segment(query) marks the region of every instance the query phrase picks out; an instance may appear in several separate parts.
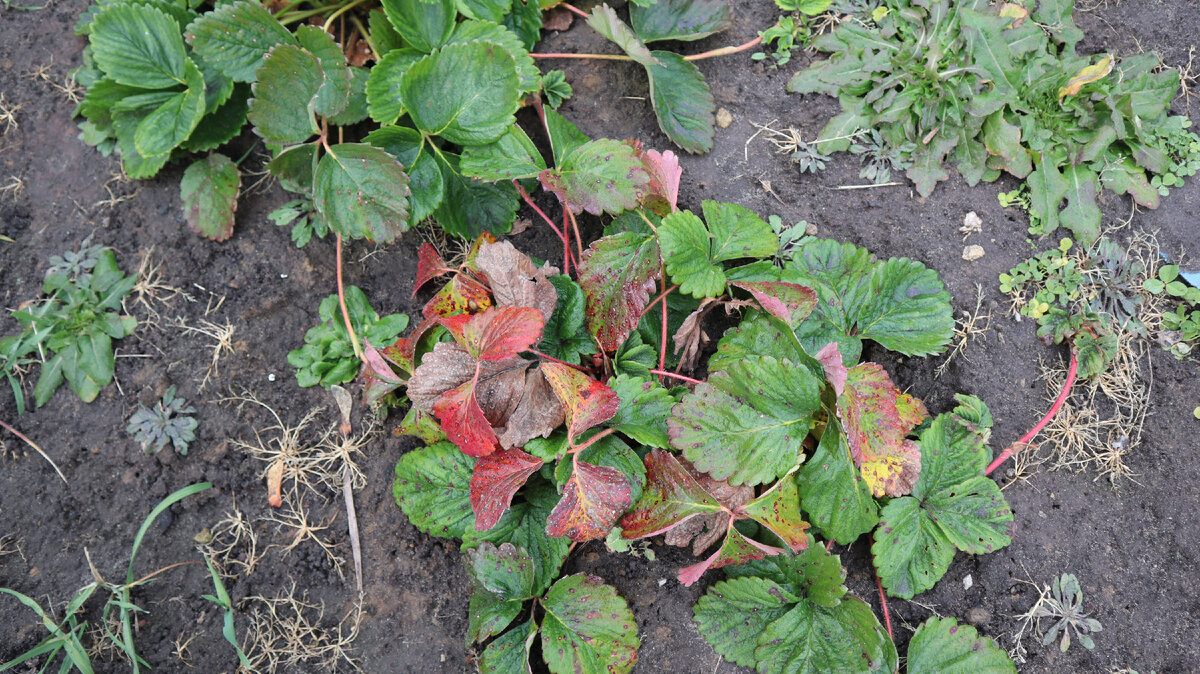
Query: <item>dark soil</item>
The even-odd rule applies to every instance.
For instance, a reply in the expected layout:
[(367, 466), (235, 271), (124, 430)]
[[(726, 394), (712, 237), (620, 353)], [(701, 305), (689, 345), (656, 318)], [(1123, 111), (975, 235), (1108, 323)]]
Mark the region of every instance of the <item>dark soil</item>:
[[(92, 581), (84, 549), (104, 579), (121, 579), (136, 530), (155, 503), (182, 486), (208, 480), (217, 488), (179, 503), (152, 527), (137, 560), (138, 576), (177, 562), (200, 560), (192, 537), (238, 505), (254, 521), (268, 514), (262, 468), (229, 444), (271, 424), (264, 411), (216, 402), (233, 391), (252, 390), (292, 424), (313, 407), (324, 408), (318, 426), (334, 423), (334, 411), (324, 390), (298, 389), (285, 357), (316, 319), (317, 304), (335, 288), (332, 242), (315, 242), (300, 251), (264, 216), (288, 198), (278, 187), (243, 197), (234, 239), (217, 245), (188, 232), (179, 215), (178, 166), (144, 183), (107, 185), (127, 200), (111, 206), (105, 184), (120, 167), (80, 142), (63, 94), (30, 74), (40, 66), (58, 84), (79, 61), (83, 42), (71, 30), (85, 0), (67, 0), (37, 12), (0, 12), (0, 88), (20, 125), (0, 138), (0, 183), (19, 176), (25, 191), (0, 194), (0, 247), (1, 301), (7, 309), (38, 296), (48, 256), (74, 248), (87, 235), (114, 249), (129, 272), (150, 248), (167, 281), (189, 294), (157, 306), (162, 318), (119, 343), (118, 380), (89, 405), (62, 389), (44, 408), (18, 418), (11, 397), (0, 393), (0, 419), (13, 423), (47, 451), (71, 481), (65, 487), (46, 463), (7, 434), (0, 481), (0, 535), (16, 536), (22, 553), (0, 558), (0, 586), (16, 589), (60, 610), (78, 588)], [(1076, 574), (1084, 587), (1085, 609), (1105, 625), (1093, 652), (1074, 646), (1066, 655), (1028, 639), (1030, 672), (1198, 671), (1200, 547), (1200, 465), (1193, 454), (1200, 394), (1195, 365), (1154, 351), (1153, 414), (1141, 445), (1126, 458), (1136, 477), (1115, 489), (1093, 475), (1049, 472), (1005, 489), (1016, 519), (1012, 546), (981, 558), (959, 554), (942, 583), (915, 602), (889, 601), (902, 654), (913, 627), (933, 611), (964, 620), (972, 608), (986, 611), (980, 629), (1006, 646), (1037, 592), (1017, 578), (1045, 583), (1064, 571)], [(998, 207), (996, 193), (1017, 186), (1013, 180), (971, 188), (954, 178), (922, 201), (904, 187), (835, 192), (835, 186), (860, 183), (854, 158), (839, 155), (821, 175), (802, 175), (760, 138), (746, 144), (758, 122), (794, 126), (814, 135), (836, 108), (831, 99), (786, 95), (786, 80), (810, 59), (802, 54), (777, 71), (741, 55), (702, 63), (718, 101), (734, 118), (709, 155), (685, 158), (681, 205), (695, 208), (703, 198), (739, 202), (757, 211), (817, 224), (822, 235), (861, 244), (879, 255), (917, 258), (939, 271), (960, 310), (973, 308), (977, 283), (996, 317), (989, 332), (935, 380), (939, 358), (905, 361), (884, 352), (870, 353), (935, 413), (949, 408), (957, 391), (983, 397), (997, 418), (993, 444), (1003, 446), (1026, 431), (1046, 408), (1036, 360), (1066, 356), (1036, 340), (1032, 323), (1007, 319), (995, 278), (1031, 253), (1024, 215)], [(458, 672), (474, 670), (465, 644), (467, 583), (455, 545), (421, 534), (409, 525), (390, 495), (393, 465), (414, 443), (384, 433), (368, 446), (364, 463), (369, 485), (355, 494), (363, 542), (365, 614), (353, 653), (365, 672)], [(587, 570), (615, 584), (636, 614), (643, 643), (638, 672), (732, 672), (700, 638), (690, 618), (693, 602), (720, 573), (685, 589), (673, 577), (689, 555), (659, 546), (657, 562), (610, 554), (597, 542), (578, 549), (566, 571)], [(133, 594), (143, 609), (136, 638), (140, 654), (159, 672), (232, 672), (238, 661), (221, 635), (221, 613), (200, 596), (213, 590), (202, 564), (172, 569)], [(661, 150), (671, 147), (655, 126), (642, 69), (620, 62), (561, 62), (576, 93), (562, 111), (591, 136), (636, 137)], [(1200, 25), (1193, 0), (1102, 0), (1097, 10), (1079, 14), (1084, 52), (1159, 50), (1169, 64), (1185, 63)], [(325, 625), (333, 624), (354, 605), (353, 569), (342, 580), (311, 540), (284, 555), (289, 536), (259, 522), (260, 545), (277, 544), (251, 576), (229, 584), (235, 602), (289, 588), (325, 604)], [(410, 302), (417, 236), (410, 235), (389, 248), (349, 245), (347, 280), (364, 288), (380, 311), (418, 313), (425, 296)], [(199, 435), (189, 454), (147, 456), (123, 430), (130, 413), (171, 384), (198, 407)], [(1200, 183), (1193, 180), (1164, 199), (1161, 209), (1136, 215), (1133, 226), (1157, 231), (1164, 250), (1200, 256)], [(0, 597), (0, 663), (32, 647), (46, 634), (33, 613)], [(175, 328), (176, 318), (193, 325), (204, 319), (235, 324), (235, 349), (203, 391), (199, 386), (210, 357), (209, 340)], [(701, 50), (745, 42), (774, 20), (771, 2), (744, 3), (734, 30), (685, 49)], [(841, 552), (853, 591), (879, 608), (865, 541)], [(340, 493), (314, 514), (341, 556), (351, 555)], [(580, 26), (546, 38), (543, 51), (610, 51), (597, 35)], [(982, 216), (984, 259), (963, 263), (959, 225), (968, 210)], [(514, 239), (523, 248), (552, 257), (553, 239), (537, 226)], [(1127, 218), (1130, 202), (1105, 194), (1106, 226)], [(174, 642), (194, 636), (186, 664), (176, 655)], [(97, 671), (128, 671), (126, 662), (100, 659)], [(0, 317), (0, 335), (18, 329), (6, 310)], [(131, 302), (128, 308), (144, 321), (147, 310)]]

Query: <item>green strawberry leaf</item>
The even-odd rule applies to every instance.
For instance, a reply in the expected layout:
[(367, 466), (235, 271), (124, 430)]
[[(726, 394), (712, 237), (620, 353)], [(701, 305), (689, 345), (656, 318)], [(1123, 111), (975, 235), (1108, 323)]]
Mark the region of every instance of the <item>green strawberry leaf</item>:
[(636, 327), (647, 305), (659, 274), (660, 258), (658, 237), (628, 231), (601, 238), (591, 243), (580, 263), (578, 278), (586, 297), (586, 313), (589, 330), (604, 351), (614, 351), (622, 345)]
[(974, 627), (967, 625), (959, 625), (954, 618), (940, 618), (935, 616), (922, 623), (910, 641), (907, 656), (907, 671), (911, 674), (931, 674), (950, 671), (968, 671), (1000, 674), (1006, 672), (1016, 673), (1017, 669), (1007, 654), (993, 639), (980, 636)]
[(645, 42), (668, 40), (695, 41), (730, 28), (732, 24), (732, 4), (724, 0), (660, 0), (648, 6), (630, 5), (630, 17), (632, 26), (638, 37)]
[(615, 43), (629, 56), (635, 61), (647, 67), (657, 64), (656, 58), (628, 25), (621, 21), (614, 10), (605, 3), (593, 9), (587, 20), (588, 25), (605, 38)]
[(463, 538), (466, 533), (474, 528), (474, 514), (471, 507), (469, 485), (475, 461), (449, 442), (440, 442), (430, 446), (414, 450), (404, 455), (397, 464), (393, 492), (396, 501), (411, 523), (421, 531), (440, 538)]
[(555, 168), (542, 171), (538, 176), (543, 186), (558, 196), (560, 201), (577, 213), (585, 210), (595, 215), (603, 213), (615, 214), (635, 208), (646, 193), (650, 179), (631, 145), (612, 139), (601, 139), (587, 142), (571, 150)]
[(546, 125), (551, 144), (553, 157), (555, 166), (562, 165), (567, 155), (590, 140), (587, 136), (580, 131), (577, 126), (558, 113), (552, 110), (545, 111)]
[(534, 598), (535, 566), (533, 559), (524, 550), (509, 543), (504, 543), (498, 546), (486, 542), (467, 552), (474, 577), (484, 589), (499, 596), (503, 601), (524, 600)]
[(625, 600), (610, 586), (596, 576), (577, 574), (559, 579), (542, 600), (545, 616), (542, 626), (542, 653), (548, 667), (553, 674), (573, 674), (579, 672), (607, 672), (611, 674), (627, 674), (635, 665), (640, 642), (636, 621)]
[(350, 67), (351, 79), (348, 102), (346, 106), (341, 112), (329, 116), (328, 121), (332, 124), (338, 126), (350, 126), (367, 119), (369, 115), (366, 88), (369, 77), (370, 69), (363, 67)]
[(514, 187), (508, 182), (489, 183), (471, 179), (462, 174), (460, 168), (460, 157), (442, 150), (433, 157), (441, 171), (443, 198), (440, 204), (433, 212), (433, 216), (448, 233), (472, 241), (484, 232), (500, 235), (508, 232), (516, 218), (519, 202), (519, 197)]
[[(530, 480), (522, 492), (524, 500), (514, 504), (501, 518), (497, 524), (486, 531), (475, 531), (473, 526), (469, 524), (463, 529), (463, 549), (470, 549), (484, 542), (490, 542), (498, 546), (504, 543), (510, 543), (526, 552), (536, 563), (535, 573), (534, 594), (540, 594), (557, 578), (569, 551), (571, 542), (567, 538), (546, 536), (546, 520), (559, 498), (553, 487), (535, 475)], [(462, 454), (456, 447), (455, 452)], [(457, 502), (457, 491), (454, 495)]]
[(528, 179), (537, 177), (540, 172), (546, 170), (546, 164), (539, 151), (522, 128), (518, 125), (514, 125), (495, 142), (484, 145), (475, 145), (464, 148), (460, 164), (463, 174), (469, 177), (487, 181), (508, 181), (516, 179)]
[(314, 178), (313, 201), (318, 211), (334, 231), (352, 238), (361, 238), (384, 243), (390, 242), (409, 228), (408, 178), (399, 162), (393, 156), (371, 145), (350, 143), (329, 146), (326, 154), (319, 161)]
[(207, 62), (235, 81), (246, 83), (255, 82), (256, 72), (262, 63), (264, 55), (278, 44), (299, 45), (295, 37), (272, 16), (262, 4), (253, 0), (241, 0), (231, 3), (221, 4), (189, 25), (187, 29), (187, 38), (193, 49)]
[(468, 20), (458, 24), (446, 44), (463, 44), (473, 42), (486, 42), (498, 45), (514, 58), (519, 78), (519, 90), (524, 93), (537, 91), (541, 85), (541, 74), (520, 38), (509, 29), (490, 20)]
[(326, 31), (314, 26), (300, 26), (295, 33), (295, 37), (301, 46), (318, 59), (324, 76), (324, 81), (317, 94), (314, 110), (319, 115), (334, 116), (343, 111), (349, 103), (352, 75), (341, 48)]
[(666, 430), (671, 411), (676, 403), (675, 398), (657, 382), (648, 378), (620, 374), (609, 381), (609, 385), (621, 400), (615, 415), (605, 424), (644, 445), (661, 449), (669, 448), (669, 436)]
[(660, 128), (671, 141), (691, 154), (703, 154), (712, 149), (715, 136), (715, 101), (710, 88), (700, 70), (691, 62), (672, 52), (654, 50), (653, 56), (659, 63), (646, 66), (650, 84), (651, 98)]
[(314, 116), (319, 92), (325, 80), (320, 61), (308, 51), (300, 47), (281, 43), (270, 50), (265, 57), (252, 88), (254, 97), (250, 102), (247, 116), (258, 134), (269, 143), (288, 145), (303, 142), (320, 131)]
[(757, 356), (744, 359), (710, 376), (709, 381), (699, 385), (674, 408), (668, 426), (672, 446), (680, 450), (696, 469), (733, 485), (769, 483), (790, 472), (801, 461), (802, 443), (810, 428), (813, 414), (820, 408), (818, 380), (805, 369), (769, 356)]
[(164, 12), (151, 6), (135, 4), (111, 4), (97, 14), (91, 29), (90, 44), (92, 57), (107, 76), (117, 83), (142, 89), (165, 89), (180, 85), (191, 86), (186, 71), (188, 64), (194, 67), (187, 55), (178, 24)]
[(411, 65), (401, 79), (400, 98), (417, 128), (428, 134), (439, 135), (449, 142), (461, 145), (485, 144), (498, 140), (515, 122), (514, 115), (519, 106), (519, 81), (514, 58), (500, 46), (485, 42), (449, 45)]
[(395, 126), (384, 126), (368, 134), (363, 141), (383, 150), (400, 161), (410, 179), (410, 205), (411, 213), (410, 222), (419, 223), (430, 215), (443, 201), (445, 184), (437, 160), (430, 152), (419, 131), (407, 127)]
[(413, 64), (422, 59), (424, 55), (415, 49), (407, 48), (390, 51), (370, 69), (366, 89), (367, 105), (368, 113), (373, 120), (381, 124), (393, 124), (405, 113), (404, 105), (401, 99), (401, 87), (404, 75)]
[(530, 649), (538, 632), (538, 626), (530, 620), (510, 630), (490, 643), (479, 658), (478, 665), (481, 674), (510, 674), (529, 671), (529, 663)]
[(829, 553), (823, 545), (819, 545), (811, 536), (807, 536), (806, 547), (796, 555), (785, 553), (726, 568), (726, 577), (735, 578), (749, 576), (756, 576), (768, 579), (778, 584), (790, 594), (798, 598), (805, 597), (817, 606), (830, 607), (837, 606), (848, 591), (845, 585), (846, 571), (842, 566), (839, 557)]
[(206, 152), (217, 148), (235, 138), (241, 131), (246, 122), (250, 89), (246, 84), (236, 84), (228, 99), (213, 111), (203, 116), (191, 134), (180, 146), (190, 152)]
[(558, 298), (554, 311), (544, 328), (539, 350), (555, 358), (572, 363), (579, 363), (581, 356), (594, 354), (596, 349), (586, 329), (585, 300), (582, 288), (567, 275), (555, 275), (548, 280), (554, 285)]
[(755, 656), (760, 674), (787, 671), (803, 672), (874, 671), (890, 672), (896, 670), (897, 658), (895, 648), (869, 606), (863, 600), (850, 596), (833, 608), (819, 607), (804, 601), (797, 603), (785, 615), (769, 624), (759, 636)]
[(827, 538), (847, 546), (873, 528), (879, 522), (879, 508), (864, 480), (854, 465), (845, 437), (838, 425), (834, 422), (827, 426), (814, 453), (801, 467), (796, 477), (802, 506), (815, 527)]
[[(757, 664), (756, 651), (758, 638), (770, 624), (783, 617), (800, 597), (793, 594), (771, 579), (752, 576), (737, 577), (714, 584), (694, 605), (694, 619), (701, 635), (718, 654), (731, 662), (744, 667), (753, 667)], [(749, 565), (727, 567), (727, 572), (744, 569)]]
[(184, 173), (180, 185), (185, 217), (190, 227), (202, 236), (217, 241), (226, 241), (233, 232), (238, 196), (241, 184), (241, 176), (236, 165), (224, 154), (214, 153), (192, 163)]
[(187, 89), (173, 94), (152, 112), (139, 122), (134, 137), (134, 144), (140, 156), (152, 157), (169, 153), (191, 135), (204, 114), (205, 104), (205, 89), (202, 72), (188, 59), (183, 66)]
[(658, 229), (660, 244), (668, 273), (680, 286), (680, 291), (696, 297), (716, 297), (725, 290), (726, 276), (721, 262), (742, 258), (765, 257), (774, 255), (778, 250), (778, 240), (768, 224), (751, 211), (735, 204), (704, 201), (702, 207), (707, 225), (689, 211), (678, 211), (665, 217)]
[(457, 14), (453, 0), (384, 0), (382, 4), (385, 14), (398, 34), (409, 44), (421, 52), (428, 53), (444, 45), (449, 38), (454, 27)]
[[(520, 613), (523, 606), (522, 600), (506, 600), (499, 595), (485, 588), (480, 581), (473, 577), (470, 582), (471, 592), (468, 604), (468, 627), (466, 639), (468, 644), (481, 642), (501, 632), (512, 623)], [(473, 571), (470, 566), (470, 559), (468, 559), (468, 568)]]

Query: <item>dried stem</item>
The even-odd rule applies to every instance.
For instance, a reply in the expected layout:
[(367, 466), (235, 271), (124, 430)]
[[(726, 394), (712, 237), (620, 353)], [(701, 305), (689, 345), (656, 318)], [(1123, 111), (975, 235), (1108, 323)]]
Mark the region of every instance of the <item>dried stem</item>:
[(668, 377), (685, 381), (695, 384), (699, 384), (703, 383), (702, 381), (679, 374), (664, 370), (656, 369), (651, 369), (650, 372), (663, 377)]
[(336, 265), (337, 287), (339, 302), (346, 329), (347, 329), (353, 348), (355, 355), (360, 361), (364, 359), (364, 355), (350, 318), (345, 300), (343, 284), (342, 241), (342, 235), (338, 233), (336, 239)]
[(68, 482), (64, 475), (52, 459), (35, 443), (30, 439), (5, 422), (0, 421), (0, 427), (8, 431), (31, 447), (41, 455), (52, 467), (66, 485)]

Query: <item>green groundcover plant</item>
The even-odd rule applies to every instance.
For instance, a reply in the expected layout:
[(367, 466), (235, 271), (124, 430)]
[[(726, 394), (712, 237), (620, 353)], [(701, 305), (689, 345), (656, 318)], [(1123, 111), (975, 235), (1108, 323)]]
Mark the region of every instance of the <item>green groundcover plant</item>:
[[(824, 154), (847, 150), (866, 130), (875, 131), (922, 196), (928, 196), (954, 165), (968, 184), (995, 180), (1004, 172), (1024, 180), (1028, 188), (1028, 207), (1035, 234), (1051, 233), (1062, 224), (1086, 247), (1098, 240), (1101, 214), (1096, 201), (1101, 188), (1129, 196), (1142, 207), (1157, 208), (1161, 195), (1196, 171), (1197, 138), (1185, 117), (1169, 115), (1169, 105), (1181, 86), (1178, 71), (1162, 66), (1155, 54), (1080, 56), (1074, 49), (1083, 36), (1073, 21), (1073, 0), (1021, 0), (996, 4), (981, 0), (884, 0), (875, 11), (862, 10), (812, 42), (814, 47), (832, 55), (793, 76), (789, 91), (837, 96), (843, 110), (826, 125), (814, 143)], [(877, 172), (870, 177), (882, 181), (891, 176)]]
[[(958, 551), (981, 555), (1008, 545), (1012, 514), (996, 483), (986, 477), (991, 416), (982, 401), (965, 395), (950, 412), (930, 417), (921, 401), (900, 391), (878, 363), (860, 362), (864, 339), (911, 357), (938, 353), (954, 334), (949, 298), (935, 272), (910, 259), (879, 260), (858, 246), (805, 236), (785, 256), (770, 223), (736, 204), (704, 202), (699, 214), (677, 208), (678, 169), (665, 175), (665, 189), (626, 208), (582, 254), (564, 249), (569, 275), (485, 234), (453, 265), (423, 244), (415, 287), (444, 278), (413, 331), (393, 344), (366, 347), (365, 396), (378, 405), (411, 404), (397, 432), (419, 436), (429, 445), (406, 454), (397, 465), (394, 494), (409, 520), (425, 533), (461, 541), (472, 580), (468, 641), (485, 644), (478, 662), (482, 672), (521, 672), (538, 650), (552, 671), (630, 671), (639, 645), (636, 624), (624, 600), (598, 577), (558, 575), (574, 545), (615, 535), (631, 540), (665, 535), (667, 543), (691, 547), (701, 560), (678, 571), (679, 582), (688, 585), (721, 568), (744, 595), (732, 599), (716, 585), (696, 608), (696, 621), (706, 639), (726, 658), (764, 671), (894, 671), (898, 656), (890, 638), (866, 604), (845, 592), (843, 566), (825, 545), (852, 543), (870, 532), (875, 569), (888, 593), (908, 599), (934, 586)], [(1013, 669), (1001, 650), (951, 621), (931, 621), (909, 655), (918, 662), (935, 663), (955, 648)], [(719, 311), (742, 313), (703, 364), (704, 321)], [(738, 637), (743, 624), (762, 619), (752, 638)], [(800, 633), (837, 635), (831, 639), (796, 639)], [(708, 371), (703, 381), (680, 372)]]

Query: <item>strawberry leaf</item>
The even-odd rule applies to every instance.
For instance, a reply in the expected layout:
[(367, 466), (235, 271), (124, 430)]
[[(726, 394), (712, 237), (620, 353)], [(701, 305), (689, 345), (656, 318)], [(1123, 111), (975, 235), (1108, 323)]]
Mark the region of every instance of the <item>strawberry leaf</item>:
[(444, 197), (433, 214), (436, 221), (450, 234), (471, 240), (485, 233), (502, 234), (509, 232), (516, 217), (519, 201), (519, 197), (514, 187), (508, 182), (489, 183), (470, 179), (461, 173), (459, 156), (445, 150), (433, 156), (442, 176)]
[(431, 52), (445, 44), (454, 28), (457, 14), (453, 0), (385, 0), (382, 4), (388, 20), (405, 42), (425, 53)]
[(521, 180), (534, 178), (547, 167), (539, 151), (520, 126), (514, 125), (495, 142), (484, 145), (476, 145), (464, 148), (461, 160), (461, 169), (464, 175), (481, 180), (501, 181)]
[(672, 445), (701, 471), (734, 485), (768, 483), (791, 471), (801, 460), (802, 444), (810, 429), (813, 413), (820, 408), (818, 381), (806, 370), (769, 356), (751, 356), (736, 362), (698, 386), (674, 408), (668, 426)]
[(607, 466), (598, 466), (574, 459), (574, 470), (563, 490), (563, 497), (551, 513), (547, 521), (546, 533), (550, 536), (565, 536), (576, 543), (605, 538), (618, 519), (632, 504), (629, 482), (621, 471)]
[(609, 380), (609, 384), (620, 400), (616, 413), (606, 424), (644, 445), (662, 449), (669, 448), (669, 436), (666, 430), (667, 421), (676, 402), (675, 398), (657, 382), (647, 378), (622, 374)]
[(433, 246), (427, 242), (423, 242), (418, 249), (418, 257), (417, 268), (412, 297), (415, 298), (418, 290), (427, 282), (442, 275), (453, 271), (441, 257)]
[(591, 244), (581, 260), (578, 278), (586, 297), (586, 311), (589, 330), (604, 351), (614, 351), (622, 345), (637, 326), (647, 304), (659, 273), (660, 254), (657, 237), (628, 231), (601, 238)]
[(515, 447), (494, 452), (477, 460), (470, 481), (470, 502), (475, 515), (475, 530), (484, 532), (494, 526), (509, 507), (513, 497), (533, 473), (541, 469), (543, 461)]
[(301, 143), (319, 132), (314, 113), (318, 95), (325, 78), (318, 59), (304, 48), (286, 43), (281, 43), (272, 48), (263, 59), (252, 88), (254, 98), (250, 100), (247, 116), (257, 134), (267, 142), (283, 145)]
[(790, 475), (780, 480), (773, 487), (739, 509), (737, 513), (748, 516), (767, 528), (777, 536), (795, 553), (807, 547), (810, 538), (806, 531), (810, 525), (802, 519), (800, 512), (800, 500), (795, 482)]
[(786, 614), (773, 622), (760, 634), (755, 655), (759, 672), (802, 671), (823, 672), (846, 671), (896, 671), (897, 655), (894, 646), (868, 604), (855, 597), (847, 597), (835, 607), (823, 608), (806, 601), (799, 602)]
[(875, 496), (901, 496), (911, 491), (921, 470), (920, 449), (906, 437), (926, 415), (924, 405), (918, 400), (898, 390), (880, 365), (873, 363), (864, 363), (848, 369), (843, 392), (838, 395), (837, 412), (845, 430), (851, 454), (859, 468), (867, 485)]
[(646, 193), (650, 180), (640, 160), (629, 145), (612, 139), (600, 139), (585, 143), (569, 152), (556, 167), (542, 171), (538, 176), (543, 186), (558, 196), (561, 202), (576, 213), (586, 211), (595, 215), (606, 213), (615, 215), (623, 211), (635, 208)]
[[(410, 48), (404, 48), (391, 51), (382, 57), (370, 71), (366, 87), (367, 107), (368, 113), (373, 120), (381, 124), (394, 124), (405, 112), (404, 103), (401, 97), (401, 89), (404, 75), (412, 65), (424, 57), (424, 53)], [(371, 134), (386, 133), (389, 128), (400, 130), (407, 127), (386, 127), (376, 130)]]
[(679, 570), (678, 575), (679, 582), (686, 586), (692, 586), (708, 569), (715, 569), (730, 565), (739, 565), (768, 556), (782, 553), (783, 549), (765, 545), (746, 537), (734, 527), (730, 526), (723, 542), (719, 549), (705, 560)]
[(514, 115), (519, 105), (519, 78), (513, 57), (499, 45), (484, 42), (448, 45), (412, 64), (403, 75), (399, 96), (417, 129), (459, 145), (478, 145), (497, 141), (515, 122)]
[(529, 664), (530, 649), (538, 631), (537, 625), (530, 620), (510, 630), (491, 642), (480, 656), (478, 666), (481, 674), (507, 674), (530, 671)]
[(218, 241), (226, 241), (233, 232), (238, 196), (241, 184), (241, 177), (236, 165), (224, 154), (214, 153), (192, 163), (184, 173), (180, 186), (186, 220), (191, 228), (207, 238)]
[(324, 81), (317, 94), (314, 110), (318, 115), (335, 116), (343, 111), (349, 103), (352, 75), (340, 47), (326, 31), (314, 26), (299, 26), (294, 34), (301, 47), (306, 49), (317, 58), (324, 76)]
[(534, 586), (536, 579), (534, 562), (526, 551), (509, 543), (504, 543), (499, 546), (484, 542), (468, 552), (468, 558), (474, 577), (486, 591), (496, 594), (504, 601), (521, 601), (535, 597)]
[(539, 350), (557, 359), (572, 363), (579, 363), (581, 356), (595, 354), (596, 350), (591, 338), (586, 329), (585, 300), (582, 288), (567, 275), (557, 275), (549, 278), (557, 293), (557, 304), (545, 327)]
[(510, 543), (526, 552), (535, 563), (533, 595), (543, 593), (558, 576), (568, 553), (570, 542), (567, 538), (552, 538), (545, 535), (546, 521), (558, 498), (554, 488), (539, 477), (533, 476), (522, 493), (523, 499), (512, 505), (495, 526), (483, 532), (475, 531), (473, 526), (468, 526), (463, 533), (463, 549), (471, 549), (487, 541), (498, 546), (504, 543)]
[(542, 363), (541, 370), (559, 400), (566, 409), (568, 425), (568, 438), (576, 438), (583, 432), (612, 418), (618, 408), (620, 400), (615, 392), (606, 385), (573, 368), (555, 363)]
[[(506, 600), (497, 594), (485, 588), (480, 581), (473, 577), (470, 581), (471, 592), (468, 604), (468, 621), (467, 644), (482, 642), (501, 632), (512, 623), (521, 612), (523, 602), (519, 600)], [(468, 560), (468, 569), (474, 571), (470, 567), (470, 560)]]
[[(716, 583), (694, 605), (694, 618), (699, 632), (714, 650), (727, 660), (743, 667), (754, 667), (757, 662), (755, 655), (758, 638), (770, 624), (784, 616), (800, 598), (768, 578), (750, 576), (736, 578)], [(736, 566), (729, 569), (740, 569), (745, 567)]]
[(132, 4), (114, 4), (105, 6), (96, 16), (91, 27), (90, 42), (92, 58), (108, 77), (120, 84), (145, 89), (166, 89), (185, 83), (185, 70), (191, 62), (187, 55), (178, 24), (167, 14), (150, 5)]
[(448, 439), (456, 445), (465, 453), (474, 457), (483, 457), (495, 451), (497, 439), (475, 396), (475, 381), (474, 379), (443, 394), (433, 406), (433, 413), (440, 423)]
[(546, 614), (542, 626), (542, 652), (549, 670), (555, 674), (572, 674), (580, 672), (606, 672), (610, 674), (627, 674), (636, 663), (640, 642), (636, 620), (624, 599), (611, 587), (594, 575), (577, 574), (559, 579), (541, 601)]
[(630, 19), (636, 35), (646, 42), (668, 40), (695, 41), (730, 28), (733, 22), (732, 5), (724, 0), (661, 0), (649, 6), (630, 4)]
[(723, 507), (715, 498), (702, 488), (696, 480), (683, 466), (675, 456), (666, 451), (654, 450), (645, 456), (646, 485), (633, 511), (624, 517), (621, 522), (623, 536), (629, 539), (647, 538), (664, 532), (697, 515), (722, 511)]
[(467, 531), (473, 528), (474, 517), (469, 497), (469, 487), (474, 461), (449, 442), (441, 442), (430, 446), (414, 450), (404, 455), (396, 465), (393, 494), (400, 507), (413, 525), (423, 532), (442, 538), (462, 538)]
[(715, 137), (715, 100), (709, 86), (699, 68), (679, 54), (666, 51), (652, 51), (652, 55), (659, 64), (646, 66), (652, 103), (661, 130), (675, 144), (691, 154), (702, 154), (712, 149)]
[(765, 311), (790, 326), (799, 324), (810, 314), (817, 304), (816, 294), (812, 289), (794, 284), (782, 282), (771, 282), (736, 282), (731, 284), (749, 292)]
[(907, 656), (907, 671), (911, 674), (930, 674), (957, 669), (965, 671), (992, 672), (998, 674), (1010, 672), (1014, 674), (1018, 671), (1007, 653), (997, 645), (993, 639), (981, 636), (973, 626), (959, 625), (954, 618), (940, 618), (935, 616), (922, 623), (910, 641)]
[(593, 9), (587, 20), (588, 25), (605, 38), (615, 43), (629, 56), (635, 61), (648, 67), (657, 63), (656, 59), (635, 32), (617, 16), (616, 12), (605, 3)]
[(778, 251), (778, 240), (768, 224), (748, 209), (732, 204), (705, 201), (702, 205), (706, 224), (689, 211), (676, 212), (665, 217), (658, 229), (659, 237), (668, 274), (680, 285), (680, 291), (698, 297), (716, 297), (725, 289), (726, 276), (721, 262), (748, 257), (769, 257)]
[(803, 510), (823, 536), (844, 545), (849, 545), (874, 527), (879, 521), (879, 508), (870, 491), (853, 462), (844, 435), (835, 421), (827, 426), (815, 451), (800, 468), (796, 478)]
[(680, 182), (682, 174), (678, 157), (670, 150), (662, 153), (652, 149), (640, 152), (643, 166), (650, 178), (646, 203), (647, 207), (660, 215), (664, 215), (678, 210), (677, 206)]
[(881, 514), (882, 520), (871, 549), (882, 583), (891, 595), (910, 598), (932, 587), (948, 569), (956, 548), (972, 554), (984, 554), (1006, 546), (1012, 541), (1009, 534), (1013, 516), (996, 483), (982, 474), (991, 455), (983, 443), (983, 429), (969, 427), (952, 414), (938, 415), (921, 434), (920, 441), (924, 466), (912, 495), (890, 501)]
[(847, 574), (838, 557), (829, 553), (823, 545), (818, 545), (811, 536), (806, 536), (807, 542), (803, 551), (794, 555), (786, 553), (769, 557), (726, 569), (726, 576), (732, 578), (750, 576), (762, 577), (777, 583), (789, 593), (797, 597), (805, 597), (817, 606), (830, 607), (837, 606), (848, 591), (844, 583)]
[(439, 323), (447, 329), (459, 344), (463, 346), (472, 357), (487, 361), (501, 361), (513, 357), (529, 348), (541, 338), (543, 323), (542, 315), (534, 308), (508, 306), (488, 309), (479, 314), (461, 314), (439, 319)]
[(235, 81), (248, 83), (255, 81), (256, 71), (262, 63), (264, 55), (277, 44), (297, 45), (296, 39), (260, 3), (249, 0), (241, 0), (237, 2), (223, 4), (204, 14), (187, 26), (187, 38), (190, 45), (207, 63)]
[(492, 306), (492, 298), (487, 288), (467, 275), (458, 274), (426, 303), (423, 309), (423, 314), (427, 319), (446, 318), (462, 313), (475, 313), (486, 310)]
[(550, 278), (558, 272), (557, 268), (544, 263), (541, 267), (536, 267), (528, 256), (520, 252), (509, 242), (485, 243), (480, 244), (474, 265), (487, 279), (498, 307), (531, 307), (539, 311), (544, 321), (549, 321), (553, 314), (558, 298), (558, 293)]
[(366, 144), (345, 143), (330, 146), (319, 162), (314, 177), (313, 200), (318, 210), (333, 231), (351, 238), (364, 238), (385, 244), (392, 241), (409, 228), (409, 179), (398, 159), (380, 149)]

